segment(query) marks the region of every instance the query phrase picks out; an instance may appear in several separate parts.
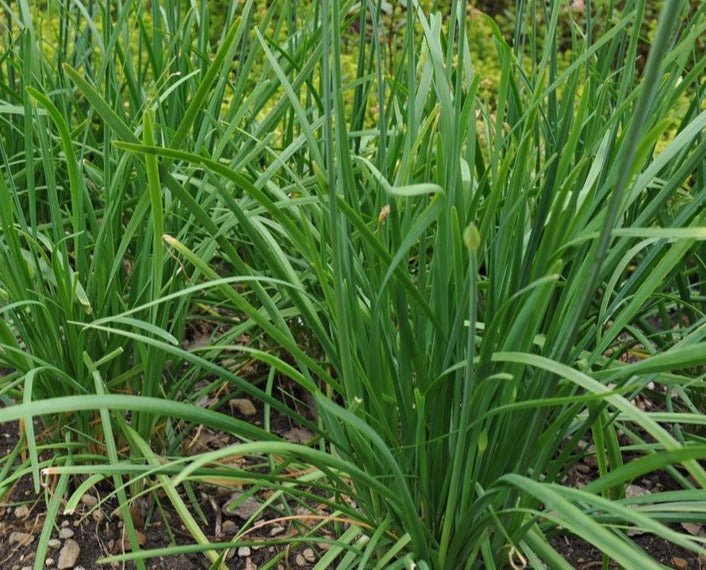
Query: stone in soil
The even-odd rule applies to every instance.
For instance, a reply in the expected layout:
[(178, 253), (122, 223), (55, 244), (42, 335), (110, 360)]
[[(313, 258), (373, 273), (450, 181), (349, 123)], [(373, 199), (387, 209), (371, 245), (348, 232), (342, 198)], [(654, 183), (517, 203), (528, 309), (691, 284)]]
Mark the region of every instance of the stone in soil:
[(73, 537), (75, 533), (73, 530), (67, 527), (62, 527), (59, 533), (59, 537), (62, 539), (69, 539)]
[(244, 520), (250, 519), (260, 508), (260, 503), (251, 497), (246, 499), (236, 506), (233, 505), (239, 500), (240, 496), (236, 494), (233, 499), (224, 506), (225, 513), (230, 515), (234, 514)]
[(627, 485), (625, 492), (627, 498), (643, 496), (651, 493), (650, 491), (644, 488), (637, 485)]
[(30, 512), (29, 508), (25, 505), (19, 505), (15, 510), (15, 516), (20, 519), (25, 519), (29, 517), (30, 513)]
[(699, 524), (687, 522), (685, 523), (681, 523), (681, 527), (685, 530), (690, 534), (694, 536), (706, 536), (706, 532), (704, 532), (703, 525)]
[[(123, 533), (122, 538), (122, 543), (121, 547), (125, 552), (132, 551), (132, 546), (130, 540), (130, 538), (127, 533)], [(146, 542), (147, 538), (145, 534), (142, 531), (136, 530), (135, 535), (139, 546), (143, 546)]]
[(58, 566), (59, 570), (69, 569), (74, 567), (80, 554), (80, 548), (76, 540), (68, 539), (65, 543), (60, 552), (59, 557)]
[(92, 508), (96, 506), (98, 502), (97, 498), (90, 494), (87, 493), (81, 496), (80, 502), (90, 508)]
[(48, 547), (55, 550), (60, 548), (62, 544), (60, 540), (55, 538), (53, 538), (48, 541)]
[(295, 560), (296, 565), (300, 567), (303, 567), (307, 565), (307, 561), (305, 559), (302, 554), (297, 554)]
[(22, 547), (31, 544), (34, 540), (34, 535), (27, 533), (15, 531), (10, 534), (9, 539), (10, 544), (17, 544)]
[(307, 562), (312, 563), (316, 561), (316, 555), (313, 549), (309, 548), (306, 548), (302, 553), (302, 555)]
[(285, 528), (277, 525), (272, 527), (269, 533), (269, 536), (273, 537), (283, 533), (285, 530)]
[(250, 556), (251, 554), (251, 550), (248, 546), (238, 547), (237, 553), (238, 557), (242, 558), (246, 558)]
[(237, 528), (237, 526), (234, 521), (229, 520), (225, 520), (222, 526), (223, 533), (228, 534), (232, 534), (236, 532)]
[(236, 398), (230, 400), (229, 404), (232, 410), (244, 416), (248, 417), (256, 415), (257, 411), (252, 401), (246, 398)]
[(285, 439), (294, 443), (299, 443), (303, 444), (308, 442), (315, 436), (312, 432), (306, 429), (297, 427), (294, 427), (282, 434)]

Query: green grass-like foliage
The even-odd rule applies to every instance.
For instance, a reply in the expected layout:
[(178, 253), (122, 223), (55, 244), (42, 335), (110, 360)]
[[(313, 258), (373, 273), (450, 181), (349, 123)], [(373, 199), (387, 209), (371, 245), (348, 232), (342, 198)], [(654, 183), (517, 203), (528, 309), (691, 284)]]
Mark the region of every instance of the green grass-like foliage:
[[(495, 22), (455, 0), (442, 13), (408, 2), (406, 10), (376, 2), (282, 0), (267, 7), (248, 1), (219, 15), (226, 25), (212, 54), (207, 2), (121, 2), (105, 13), (94, 3), (57, 4), (47, 16), (57, 41), (45, 50), (26, 1), (7, 9), (0, 65), (0, 295), (0, 364), (12, 371), (0, 382), (0, 421), (23, 420), (25, 439), (2, 465), (3, 485), (50, 466), (64, 489), (71, 474), (89, 476), (72, 497), (107, 478), (121, 501), (161, 488), (194, 537), (195, 546), (142, 552), (123, 508), (134, 551), (111, 560), (134, 559), (143, 569), (147, 556), (202, 550), (218, 569), (224, 550), (243, 543), (249, 524), (230, 542), (212, 543), (187, 505), (193, 481), (271, 489), (267, 504), (285, 516), (323, 502), (332, 518), (296, 526), (299, 542), (331, 543), (316, 568), (423, 568), (570, 567), (548, 540), (560, 528), (591, 543), (624, 568), (660, 568), (631, 538), (637, 529), (703, 554), (703, 544), (670, 523), (703, 522), (706, 446), (704, 431), (706, 172), (704, 88), (706, 8), (667, 1), (656, 28), (645, 17), (646, 1), (576, 3), (519, 1), (514, 12), (515, 35), (506, 39)], [(227, 383), (265, 407), (264, 430), (193, 403)], [(232, 433), (242, 444), (187, 458), (180, 443), (196, 424)], [(212, 317), (227, 327), (198, 350), (181, 348), (186, 320)], [(316, 438), (311, 446), (284, 442), (268, 431), (274, 410), (308, 428)], [(626, 498), (625, 485), (660, 469), (671, 476), (678, 490)], [(274, 387), (285, 380), (316, 402), (314, 420), (275, 397)], [(598, 475), (582, 490), (565, 484), (574, 466), (587, 453), (595, 457)], [(492, 32), (494, 54), (471, 52), (473, 28), (480, 23)], [(259, 361), (265, 386), (242, 379), (232, 362)], [(60, 436), (39, 441), (31, 422), (37, 415)], [(253, 471), (231, 466), (236, 457), (265, 458)], [(499, 70), (497, 78), (481, 76), (490, 57)], [(638, 407), (641, 396), (657, 403), (659, 411)], [(27, 463), (14, 462), (24, 444), (30, 451)], [(389, 19), (398, 19), (394, 41), (389, 40)]]

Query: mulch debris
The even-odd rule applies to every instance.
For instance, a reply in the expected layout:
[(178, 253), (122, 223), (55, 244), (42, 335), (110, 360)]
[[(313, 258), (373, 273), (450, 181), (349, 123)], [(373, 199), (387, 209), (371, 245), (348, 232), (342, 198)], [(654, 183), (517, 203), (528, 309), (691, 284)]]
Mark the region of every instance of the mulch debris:
[[(82, 496), (75, 513), (59, 516), (50, 541), (43, 567), (64, 570), (87, 570), (111, 568), (97, 560), (131, 550), (115, 500), (101, 501), (96, 489)], [(17, 481), (10, 494), (0, 500), (0, 570), (30, 570), (35, 562), (36, 548), (46, 515), (46, 497), (35, 494), (31, 479), (28, 475)], [(278, 557), (277, 570), (313, 568), (325, 548), (286, 547), (281, 544), (268, 545), (268, 541), (297, 534), (286, 522), (276, 522), (276, 513), (261, 514), (260, 526), (247, 536), (258, 545), (243, 545), (230, 550), (225, 565), (230, 569), (254, 570)], [(238, 533), (243, 523), (255, 514), (261, 503), (244, 495), (240, 490), (218, 487), (198, 487), (200, 509), (207, 519), (202, 528), (212, 542), (227, 541)], [(146, 550), (194, 542), (167, 500), (162, 497), (159, 505), (145, 501), (134, 504), (132, 511), (140, 547)], [(632, 538), (638, 546), (668, 568), (679, 570), (706, 570), (706, 560), (696, 554), (649, 534), (633, 534)], [(550, 538), (551, 545), (577, 570), (586, 570), (603, 567), (603, 559), (600, 551), (579, 538), (559, 533)], [(211, 562), (202, 554), (181, 554), (174, 557), (147, 559), (148, 570), (197, 570), (209, 568)], [(185, 453), (193, 454), (221, 448), (236, 441), (234, 437), (198, 427), (185, 443)], [(589, 447), (585, 455), (573, 468), (563, 483), (579, 488), (597, 476), (595, 457)], [(678, 487), (668, 474), (661, 472), (641, 479), (628, 488), (628, 493), (636, 495), (672, 489)], [(272, 415), (272, 429), (290, 441), (305, 443), (314, 436), (306, 430), (291, 424), (287, 418)], [(243, 398), (229, 401), (232, 414), (262, 426), (263, 413), (248, 400)], [(18, 440), (17, 424), (0, 424), (0, 457), (10, 453)], [(674, 528), (695, 535), (706, 536), (705, 528), (693, 523), (684, 523)], [(134, 563), (112, 563), (112, 568), (135, 569)]]
[[(82, 496), (74, 513), (59, 516), (49, 542), (43, 567), (63, 570), (132, 569), (137, 567), (132, 562), (99, 564), (98, 559), (131, 551), (116, 500), (101, 500), (100, 491), (94, 490)], [(25, 475), (14, 484), (10, 493), (0, 499), (0, 570), (27, 570), (34, 567), (37, 546), (46, 516), (47, 501), (44, 493), (35, 494), (31, 477)], [(277, 570), (304, 569), (312, 568), (325, 548), (289, 547), (281, 544), (269, 545), (272, 540), (294, 535), (295, 531), (288, 522), (267, 523), (277, 515), (266, 510), (258, 523), (262, 526), (248, 534), (248, 540), (260, 543), (230, 549), (225, 565), (232, 570), (254, 570), (278, 557)], [(212, 486), (195, 487), (199, 508), (208, 522), (198, 521), (209, 540), (215, 542), (227, 542), (239, 532), (246, 519), (253, 515), (261, 503), (251, 498), (242, 499), (242, 490)], [(194, 539), (184, 527), (167, 499), (157, 491), (155, 498), (134, 503), (131, 510), (137, 529), (137, 537), (142, 549), (147, 550), (194, 543)], [(153, 557), (146, 561), (147, 570), (199, 570), (209, 568), (211, 563), (204, 554), (182, 554), (168, 558)], [(186, 441), (189, 455), (235, 443), (235, 438), (200, 427)], [(19, 438), (17, 423), (0, 424), (0, 456), (5, 456), (13, 450)], [(284, 438), (293, 427), (286, 419), (273, 417), (273, 426)], [(246, 417), (251, 410), (245, 403), (242, 409), (233, 412)], [(248, 419), (257, 423), (263, 421), (259, 410), (257, 415)]]

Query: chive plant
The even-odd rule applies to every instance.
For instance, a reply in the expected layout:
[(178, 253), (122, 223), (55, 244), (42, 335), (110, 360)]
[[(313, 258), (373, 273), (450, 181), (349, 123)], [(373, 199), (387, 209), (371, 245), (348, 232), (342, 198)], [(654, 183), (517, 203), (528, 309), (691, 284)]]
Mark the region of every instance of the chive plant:
[[(361, 564), (377, 549), (409, 554), (419, 565), (446, 568), (501, 565), (513, 556), (562, 564), (546, 537), (557, 524), (589, 541), (622, 565), (652, 564), (620, 528), (646, 530), (698, 552), (699, 544), (659, 523), (662, 499), (656, 493), (638, 514), (623, 494), (623, 485), (658, 465), (669, 470), (684, 489), (676, 495), (690, 501), (704, 482), (701, 441), (676, 425), (671, 433), (631, 402), (647, 385), (678, 386), (677, 409), (697, 411), (690, 386), (701, 378), (678, 372), (702, 361), (703, 317), (699, 310), (675, 338), (670, 318), (691, 303), (680, 263), (690, 259), (689, 282), (701, 287), (695, 245), (702, 235), (704, 123), (699, 78), (705, 60), (692, 52), (703, 25), (703, 8), (684, 21), (676, 2), (666, 6), (644, 72), (636, 68), (645, 3), (629, 4), (600, 35), (589, 15), (573, 39), (572, 60), (562, 69), (558, 61), (559, 3), (545, 7), (545, 25), (529, 39), (538, 55), (528, 63), (518, 43), (513, 50), (495, 29), (501, 76), (495, 100), (483, 102), (476, 97), (479, 81), (467, 48), (466, 3), (454, 1), (446, 20), (439, 13), (410, 12), (406, 50), (393, 70), (382, 69), (381, 43), (361, 44), (357, 77), (343, 78), (340, 31), (347, 28), (348, 6), (323, 2), (319, 13), (321, 36), (318, 106), (304, 108), (300, 94), (311, 52), (278, 57), (263, 37), (259, 40), (298, 121), (301, 136), (273, 156), (294, 156), (300, 148), (313, 164), (309, 174), (297, 161), (286, 174), (286, 159), (260, 173), (248, 163), (232, 162), (233, 171), (194, 154), (129, 145), (122, 148), (184, 161), (223, 175), (244, 193), (244, 202), (229, 205), (256, 246), (253, 265), (297, 290), (304, 285), (323, 306), (315, 312), (293, 289), (280, 291), (296, 306), (336, 373), (318, 377), (317, 401), (324, 437), (339, 471), (348, 474), (364, 527), (379, 529), (360, 550), (360, 560), (343, 555), (339, 565)], [(587, 492), (559, 486), (578, 459), (585, 441), (590, 441), (600, 474)], [(357, 87), (355, 105), (366, 106), (377, 93), (377, 123), (365, 131), (351, 131), (352, 121), (366, 112), (346, 107), (346, 91)], [(286, 200), (273, 179), (277, 171), (306, 201)], [(204, 276), (210, 271), (184, 245), (171, 243)], [(665, 140), (669, 113), (678, 113), (679, 129)], [(297, 345), (281, 341), (276, 343), (305, 366)], [(628, 365), (636, 344), (653, 357)], [(638, 451), (641, 459), (623, 464), (623, 446)], [(682, 453), (689, 479), (670, 465)], [(671, 395), (663, 420), (678, 420)], [(345, 532), (345, 540), (360, 545), (356, 532)], [(323, 469), (331, 464), (328, 457), (313, 463)], [(299, 381), (310, 390), (305, 368)], [(359, 20), (377, 16), (373, 6)], [(237, 447), (216, 456), (242, 453)], [(683, 106), (684, 94), (695, 102)]]
[[(173, 34), (184, 33), (185, 44), (163, 38), (156, 31), (149, 46), (128, 31), (131, 24), (145, 22), (144, 8), (128, 4), (116, 14), (96, 4), (51, 3), (39, 27), (33, 19), (38, 16), (22, 1), (16, 13), (7, 7), (8, 38), (3, 60), (2, 175), (0, 190), (3, 211), (2, 286), (4, 298), (2, 360), (13, 369), (15, 380), (32, 373), (35, 378), (32, 388), (23, 392), (25, 400), (94, 393), (93, 379), (84, 362), (84, 353), (102, 362), (114, 391), (159, 396), (166, 354), (107, 334), (85, 330), (81, 324), (109, 315), (115, 315), (179, 289), (183, 284), (176, 276), (176, 264), (165, 255), (160, 241), (163, 231), (190, 232), (192, 221), (181, 205), (171, 203), (152, 167), (136, 168), (132, 159), (112, 148), (116, 135), (110, 124), (96, 124), (96, 111), (88, 100), (80, 97), (69, 79), (71, 73), (91, 78), (102, 90), (102, 100), (128, 133), (141, 129), (145, 115), (144, 142), (151, 143), (163, 135), (149, 128), (149, 108), (156, 107), (163, 118), (183, 117), (183, 101), (189, 97), (190, 87), (182, 81), (158, 99), (143, 86), (164, 81), (170, 74), (192, 76), (207, 64), (208, 43), (196, 24), (198, 12), (183, 17), (176, 3), (162, 13)], [(186, 304), (182, 303), (145, 310), (121, 324), (127, 329), (175, 343), (184, 328)], [(148, 439), (154, 426), (149, 414), (136, 419), (141, 434)], [(89, 435), (90, 414), (77, 415), (76, 433)], [(41, 48), (48, 22), (56, 49), (51, 53)], [(137, 54), (121, 61), (107, 54), (129, 54), (137, 42)], [(181, 54), (186, 44), (193, 53)]]
[[(340, 471), (348, 474), (364, 523), (381, 530), (361, 554), (365, 561), (374, 548), (411, 551), (418, 564), (444, 568), (501, 564), (513, 555), (556, 562), (560, 558), (545, 537), (557, 523), (593, 543), (622, 565), (652, 564), (622, 530), (595, 521), (607, 519), (631, 529), (645, 529), (698, 552), (698, 544), (659, 523), (659, 496), (639, 514), (628, 508), (621, 486), (643, 473), (646, 462), (672, 470), (687, 500), (705, 482), (702, 466), (688, 458), (702, 456), (702, 448), (678, 428), (678, 438), (633, 405), (632, 399), (651, 382), (680, 385), (678, 408), (695, 410), (690, 376), (676, 373), (701, 361), (702, 313), (677, 336), (648, 324), (656, 317), (678, 313), (690, 286), (674, 288), (682, 260), (692, 259), (702, 228), (702, 114), (698, 74), (705, 60), (693, 56), (694, 40), (703, 29), (702, 9), (685, 26), (677, 4), (666, 7), (643, 75), (635, 68), (645, 3), (628, 5), (605, 32), (596, 36), (590, 17), (573, 39), (573, 60), (562, 70), (557, 60), (558, 3), (546, 7), (544, 36), (531, 38), (541, 51), (529, 64), (495, 30), (502, 75), (495, 100), (484, 104), (475, 97), (479, 81), (466, 47), (465, 2), (453, 2), (447, 21), (439, 14), (414, 13), (405, 52), (390, 76), (374, 52), (383, 46), (372, 41), (355, 78), (342, 76), (340, 34), (349, 13), (340, 3), (321, 4), (320, 106), (305, 109), (299, 95), (307, 58), (277, 57), (263, 37), (263, 49), (298, 120), (313, 169), (288, 176), (307, 203), (301, 206), (278, 195), (270, 167), (263, 175), (239, 162), (231, 172), (201, 157), (171, 150), (122, 145), (127, 149), (184, 161), (221, 173), (268, 213), (259, 223), (242, 223), (253, 243), (273, 246), (253, 252), (264, 271), (299, 288), (303, 283), (324, 306), (315, 314), (291, 291), (281, 290), (290, 298), (331, 362), (336, 374), (317, 378), (324, 385), (316, 397), (324, 435)], [(558, 486), (581, 455), (579, 442), (592, 442), (600, 472), (589, 493)], [(377, 125), (365, 132), (351, 132), (349, 119), (366, 113), (346, 107), (346, 91), (362, 84), (355, 104), (364, 105), (377, 92)], [(657, 449), (684, 457), (689, 480), (655, 456)], [(667, 110), (680, 113), (678, 133), (664, 142)], [(625, 366), (636, 342), (654, 358)], [(640, 450), (641, 460), (624, 464), (621, 445)], [(239, 220), (257, 215), (244, 204), (232, 204)], [(206, 267), (177, 243), (176, 249), (206, 275)], [(353, 468), (361, 467), (387, 488), (374, 487)], [(276, 340), (282, 350), (296, 354), (298, 347)], [(685, 89), (697, 102), (681, 106)], [(340, 397), (341, 406), (323, 395), (328, 390)], [(543, 504), (548, 523), (535, 516)], [(689, 282), (700, 283), (695, 268)]]
[[(492, 568), (525, 564), (570, 568), (549, 539), (559, 531), (578, 535), (623, 567), (661, 567), (630, 538), (639, 530), (703, 555), (702, 543), (668, 523), (702, 520), (706, 449), (703, 438), (704, 269), (703, 258), (706, 145), (703, 74), (706, 56), (697, 46), (706, 26), (706, 5), (688, 10), (684, 1), (665, 2), (646, 62), (639, 59), (644, 50), (646, 0), (596, 4), (567, 17), (561, 2), (518, 2), (513, 44), (489, 18), (500, 73), (492, 98), (481, 98), (477, 56), (469, 48), (474, 26), (467, 1), (453, 0), (443, 12), (407, 2), (401, 41), (384, 42), (383, 3), (335, 0), (255, 9), (251, 1), (233, 12), (210, 62), (206, 13), (171, 1), (149, 13), (133, 4), (105, 18), (102, 42), (61, 18), (74, 51), (57, 77), (24, 73), (12, 61), (3, 65), (16, 100), (2, 128), (21, 135), (3, 151), (3, 241), (4, 273), (3, 364), (15, 371), (3, 381), (5, 398), (21, 394), (25, 402), (0, 410), (1, 421), (23, 418), (31, 442), (31, 416), (55, 417), (73, 408), (100, 413), (109, 464), (87, 456), (54, 472), (113, 478), (116, 493), (140, 492), (136, 483), (153, 474), (214, 566), (223, 564), (224, 550), (244, 543), (248, 526), (229, 543), (210, 543), (177, 491), (195, 480), (249, 480), (253, 490), (273, 489), (267, 504), (287, 515), (323, 501), (331, 519), (313, 527), (300, 526), (301, 539), (316, 544), (335, 536), (316, 568)], [(315, 446), (296, 445), (232, 418), (180, 402), (204, 372), (261, 400), (268, 418), (276, 410), (312, 430)], [(245, 442), (159, 467), (155, 421), (163, 416), (230, 431)], [(199, 351), (177, 347), (192, 299), (230, 315), (231, 329)], [(273, 397), (275, 383), (286, 379), (314, 397), (315, 422)], [(672, 477), (676, 490), (626, 497), (625, 486), (658, 469)], [(249, 384), (226, 366), (236, 352), (270, 370), (265, 389)], [(12, 40), (16, 60), (43, 61), (27, 24), (30, 13), (21, 3), (22, 32)], [(100, 65), (79, 49), (87, 38), (123, 48), (117, 61)], [(563, 484), (587, 452), (596, 459), (596, 477), (582, 490)], [(270, 471), (243, 472), (229, 465), (234, 456), (268, 456)], [(129, 461), (116, 453), (114, 429), (135, 452)], [(643, 410), (635, 402), (646, 393), (662, 410)], [(150, 557), (139, 550), (111, 561)], [(128, 276), (121, 266), (127, 252), (133, 265)], [(258, 341), (244, 346), (235, 341), (244, 334)], [(137, 39), (128, 30), (133, 20), (141, 27)], [(342, 40), (359, 32), (360, 42)]]
[[(165, 231), (177, 236), (199, 235), (187, 203), (173, 200), (167, 188), (178, 183), (153, 160), (141, 161), (114, 148), (113, 140), (133, 138), (152, 145), (166, 137), (174, 146), (194, 129), (194, 145), (209, 149), (214, 142), (203, 117), (217, 117), (223, 102), (225, 78), (219, 75), (224, 60), (241, 47), (243, 26), (229, 21), (212, 69), (207, 10), (193, 11), (178, 2), (122, 3), (115, 10), (108, 4), (51, 2), (43, 12), (21, 2), (3, 7), (0, 108), (0, 290), (2, 297), (0, 328), (0, 365), (11, 372), (1, 380), (0, 393), (4, 405), (61, 399), (69, 404), (62, 414), (58, 409), (41, 414), (47, 428), (58, 437), (39, 440), (30, 416), (24, 416), (16, 451), (2, 463), (2, 495), (29, 470), (39, 490), (41, 467), (75, 461), (117, 463), (126, 435), (112, 430), (120, 427), (95, 406), (82, 409), (73, 398), (120, 394), (143, 398), (192, 398), (197, 369), (182, 374), (181, 359), (148, 342), (157, 339), (176, 347), (184, 336), (189, 298), (177, 293), (188, 284), (161, 242)], [(155, 407), (129, 406), (132, 428), (144, 441), (162, 441), (157, 447), (179, 447), (178, 436), (156, 425)], [(204, 206), (209, 204), (207, 181), (181, 180)], [(106, 318), (132, 337), (127, 338), (84, 324)], [(138, 547), (124, 489), (119, 496), (133, 549)], [(20, 447), (29, 447), (29, 465), (14, 466)], [(49, 534), (41, 541), (36, 562), (40, 568)], [(209, 259), (214, 248), (198, 249), (204, 259)], [(112, 121), (99, 120), (101, 112), (109, 112)], [(117, 474), (114, 482), (120, 490), (123, 475)], [(171, 295), (171, 303), (153, 303)]]

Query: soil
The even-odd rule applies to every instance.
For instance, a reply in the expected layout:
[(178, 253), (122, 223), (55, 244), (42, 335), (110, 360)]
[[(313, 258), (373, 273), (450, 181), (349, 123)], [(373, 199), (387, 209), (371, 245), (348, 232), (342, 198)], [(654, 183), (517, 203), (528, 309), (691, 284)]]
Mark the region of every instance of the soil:
[[(669, 568), (673, 568), (677, 570), (699, 570), (706, 567), (706, 562), (696, 554), (654, 536), (646, 534), (639, 536), (632, 537), (634, 542), (657, 561)], [(572, 536), (557, 536), (550, 540), (550, 544), (577, 570), (601, 569), (603, 564), (602, 555), (600, 551), (585, 541)], [(610, 563), (608, 568), (619, 568), (616, 564)]]
[[(117, 503), (109, 500), (94, 506), (88, 501), (81, 503), (73, 515), (59, 517), (52, 535), (54, 548), (49, 550), (44, 568), (57, 568), (61, 550), (69, 540), (75, 541), (80, 549), (79, 557), (70, 568), (88, 570), (111, 567), (96, 561), (109, 555), (129, 551), (129, 542), (125, 537)], [(14, 485), (10, 494), (0, 498), (0, 570), (25, 570), (33, 565), (37, 544), (46, 514), (46, 500), (43, 493), (35, 494), (30, 476), (24, 477)], [(150, 502), (144, 501), (138, 509), (132, 510), (143, 549), (193, 544), (194, 540), (182, 525), (179, 518), (163, 494), (154, 493)], [(276, 559), (273, 567), (282, 570), (314, 567), (303, 556), (303, 547), (290, 549), (280, 544), (274, 544), (271, 533), (275, 525), (266, 525), (247, 536), (255, 542), (246, 550), (232, 550), (226, 562), (227, 568), (254, 570)], [(226, 542), (238, 532), (244, 522), (228, 505), (239, 492), (231, 487), (194, 487), (198, 507), (184, 498), (196, 511), (200, 509), (205, 518), (199, 524), (211, 542)], [(665, 566), (679, 570), (706, 570), (706, 560), (693, 553), (649, 534), (632, 536), (636, 544)], [(556, 534), (549, 540), (553, 547), (576, 569), (602, 568), (603, 562), (601, 551), (575, 536)], [(150, 558), (146, 567), (151, 570), (192, 570), (209, 568), (209, 562), (203, 554), (183, 554), (169, 558)], [(193, 455), (235, 443), (233, 437), (205, 429), (196, 429), (187, 440), (185, 452)], [(591, 455), (587, 455), (570, 473), (563, 484), (580, 487), (596, 476), (596, 467)], [(285, 417), (273, 413), (271, 429), (291, 441), (304, 441), (312, 435), (293, 424)], [(667, 473), (662, 472), (636, 481), (637, 492), (669, 490), (679, 487)], [(7, 456), (14, 448), (18, 440), (17, 423), (0, 424), (0, 456)], [(230, 410), (234, 415), (258, 425), (263, 423), (262, 409), (244, 418), (239, 411), (240, 406), (236, 405)], [(295, 530), (282, 523), (277, 538), (296, 534)], [(11, 541), (12, 533), (25, 533), (26, 543)], [(274, 520), (279, 513), (266, 511), (261, 521)], [(134, 563), (113, 564), (113, 568), (135, 569)], [(311, 550), (306, 553), (309, 560), (322, 554)], [(101, 489), (92, 489), (92, 496), (100, 495)]]
[[(75, 541), (81, 550), (79, 556), (69, 568), (87, 570), (111, 568), (110, 564), (99, 564), (98, 559), (130, 551), (116, 500), (107, 500), (94, 507), (92, 503), (98, 493), (93, 488), (85, 504), (81, 502), (73, 515), (58, 517), (52, 536), (53, 543), (48, 550), (44, 568), (56, 568), (60, 562), (60, 553), (68, 541)], [(9, 494), (0, 498), (0, 570), (28, 570), (35, 562), (36, 548), (46, 515), (46, 500), (43, 493), (35, 494), (31, 477), (27, 476), (18, 480)], [(296, 533), (285, 523), (263, 525), (261, 529), (247, 535), (251, 542), (248, 550), (231, 550), (225, 565), (230, 569), (254, 570), (276, 558), (279, 562), (274, 568), (312, 568), (314, 564), (305, 561), (302, 554), (306, 548), (290, 548), (273, 543), (272, 532), (277, 529), (277, 539)], [(150, 501), (131, 509), (142, 547), (146, 550), (176, 545), (192, 545), (194, 541), (163, 493), (155, 493)], [(206, 520), (199, 520), (201, 528), (211, 542), (227, 542), (239, 531), (244, 520), (227, 505), (240, 494), (231, 487), (194, 487), (198, 508), (185, 496), (185, 500), (196, 512), (199, 508)], [(210, 563), (204, 554), (183, 554), (167, 558), (150, 558), (145, 565), (150, 570), (193, 570), (209, 568)], [(190, 453), (198, 453), (233, 443), (230, 437), (203, 429), (195, 432), (188, 443)], [(8, 455), (19, 440), (17, 423), (0, 424), (0, 458)], [(293, 439), (310, 437), (309, 432), (291, 426), (287, 419), (273, 414), (272, 429), (280, 435)], [(133, 562), (111, 564), (113, 568), (130, 569), (137, 568)], [(261, 426), (263, 415), (259, 412), (248, 419)], [(265, 511), (262, 522), (276, 518), (278, 513)], [(318, 554), (310, 549), (305, 553), (309, 559)], [(13, 533), (23, 533), (19, 542)]]
[[(77, 511), (75, 515), (59, 517), (52, 538), (57, 539), (55, 548), (49, 548), (44, 568), (56, 567), (60, 559), (60, 551), (69, 540), (74, 540), (80, 546), (80, 554), (71, 568), (88, 570), (111, 568), (111, 564), (99, 564), (98, 560), (109, 555), (129, 551), (129, 543), (122, 529), (122, 522), (118, 517), (105, 515), (116, 503), (107, 503), (100, 510), (105, 516), (101, 522), (96, 522), (87, 507)], [(35, 496), (30, 479), (23, 479), (15, 488), (10, 500), (0, 510), (0, 568), (10, 570), (21, 570), (34, 564), (36, 546), (46, 514), (44, 496)], [(163, 510), (157, 519), (141, 524), (138, 533), (143, 549), (155, 549), (175, 544), (184, 545), (193, 544), (193, 539), (180, 523), (178, 516), (166, 503), (162, 503)], [(254, 570), (277, 556), (281, 557), (288, 566), (282, 564), (280, 568), (311, 568), (310, 564), (296, 565), (298, 552), (283, 552), (282, 547), (266, 546), (266, 536), (252, 537), (261, 539), (263, 545), (259, 547), (251, 546), (248, 554), (239, 555), (234, 549), (225, 565), (230, 569), (241, 569)], [(223, 497), (207, 497), (201, 497), (199, 504), (209, 519), (207, 524), (200, 525), (212, 542), (229, 541), (229, 534), (237, 532), (241, 522), (237, 516), (215, 516), (209, 503), (215, 499), (223, 503)], [(146, 564), (148, 570), (193, 570), (209, 568), (209, 562), (205, 556), (198, 554), (182, 554), (174, 557), (165, 558), (159, 557), (149, 559)], [(27, 533), (32, 539), (28, 544), (11, 544), (9, 538), (13, 532)], [(128, 562), (123, 564), (113, 563), (112, 568), (136, 569), (134, 563)], [(30, 513), (27, 518), (18, 518), (17, 513), (24, 506), (28, 506)], [(230, 525), (231, 533), (226, 533), (226, 525)], [(70, 538), (63, 538), (67, 532), (71, 533)], [(167, 527), (171, 530), (174, 540), (170, 537)]]

